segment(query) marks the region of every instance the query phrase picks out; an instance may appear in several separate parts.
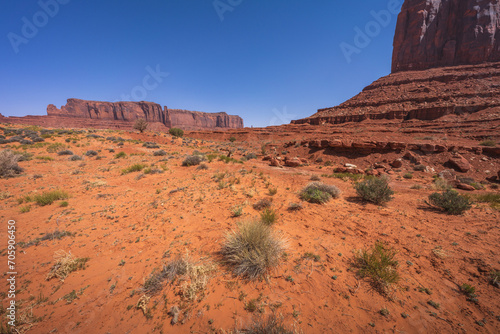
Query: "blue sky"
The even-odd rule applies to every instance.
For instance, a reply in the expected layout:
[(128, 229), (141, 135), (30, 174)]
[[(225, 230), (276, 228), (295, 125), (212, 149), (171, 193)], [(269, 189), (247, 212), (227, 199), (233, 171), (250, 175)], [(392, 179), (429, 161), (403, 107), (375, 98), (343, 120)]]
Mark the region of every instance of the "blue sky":
[(4, 0), (0, 5), (0, 112), (5, 116), (46, 115), (47, 104), (64, 105), (69, 98), (109, 101), (142, 100), (155, 102), (167, 107), (210, 112), (222, 111), (242, 116), (246, 126), (264, 126), (281, 124), (312, 115), (317, 109), (337, 105), (357, 94), (364, 87), (380, 77), (390, 73), (393, 39), (397, 15), (403, 0), (361, 0), (354, 2), (318, 0), (314, 2), (302, 0), (147, 0), (140, 1), (90, 0)]

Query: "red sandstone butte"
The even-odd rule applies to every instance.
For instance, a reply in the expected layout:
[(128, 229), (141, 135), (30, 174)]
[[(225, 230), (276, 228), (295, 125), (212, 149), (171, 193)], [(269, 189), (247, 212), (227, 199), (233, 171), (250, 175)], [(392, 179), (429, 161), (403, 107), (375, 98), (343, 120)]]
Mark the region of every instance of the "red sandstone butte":
[(500, 42), (497, 37), (500, 30), (500, 0), (406, 0), (398, 17), (393, 52), (392, 71), (420, 70), (436, 67), (470, 64), (500, 61)]
[(500, 112), (500, 42), (496, 37), (500, 32), (500, 0), (406, 0), (399, 15), (395, 33), (392, 66), (393, 73), (378, 80), (363, 89), (361, 93), (336, 107), (319, 109), (317, 113), (305, 119), (292, 121), (292, 124), (339, 124), (349, 122), (361, 122), (367, 120), (398, 120), (402, 122), (413, 120), (433, 121), (439, 119), (443, 120), (447, 116), (462, 116), (458, 121), (477, 123), (479, 119), (487, 122), (498, 121)]
[(96, 128), (105, 129), (132, 129), (135, 121), (141, 117), (149, 122), (148, 129), (155, 131), (165, 131), (172, 127), (177, 127), (187, 130), (222, 130), (243, 128), (243, 121), (241, 117), (230, 115), (224, 112), (210, 113), (167, 108), (155, 103), (142, 101), (138, 102), (106, 102), (75, 99), (68, 99), (66, 104), (59, 109), (51, 103), (47, 108), (47, 116), (4, 117), (0, 115), (0, 122), (53, 127)]
[(158, 104), (144, 101), (138, 102), (109, 102), (91, 101), (76, 99), (68, 99), (67, 104), (59, 109), (52, 104), (47, 107), (47, 112), (48, 116), (54, 116), (62, 118), (75, 118), (110, 121), (119, 121), (132, 122), (139, 118), (143, 118), (152, 123), (160, 123), (168, 127), (180, 127), (184, 129), (218, 129), (243, 128), (243, 122), (242, 117), (229, 115), (224, 112), (216, 113), (209, 113), (176, 109), (163, 108)]

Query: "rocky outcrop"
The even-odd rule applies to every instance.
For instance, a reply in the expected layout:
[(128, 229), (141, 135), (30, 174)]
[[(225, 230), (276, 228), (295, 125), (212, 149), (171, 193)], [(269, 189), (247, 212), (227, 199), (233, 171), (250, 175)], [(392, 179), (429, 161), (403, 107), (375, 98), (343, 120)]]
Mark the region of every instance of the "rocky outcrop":
[(500, 39), (498, 35), (500, 31), (500, 0), (406, 0), (398, 17), (394, 42), (392, 71), (420, 70), (438, 67), (500, 61)]
[(319, 109), (317, 113), (305, 119), (295, 121), (291, 123), (320, 125), (325, 123), (338, 124), (349, 122), (359, 122), (367, 120), (434, 120), (449, 115), (455, 115), (467, 117), (472, 114), (481, 115), (485, 121), (500, 119), (500, 63), (491, 63), (478, 65), (437, 68), (424, 71), (410, 71), (393, 73), (374, 82), (353, 98), (333, 108)]
[(150, 123), (160, 123), (167, 127), (179, 127), (186, 130), (199, 129), (235, 129), (243, 127), (243, 120), (238, 116), (229, 115), (223, 112), (219, 113), (206, 113), (202, 112), (163, 108), (158, 104), (144, 101), (138, 102), (111, 102), (91, 101), (76, 99), (68, 99), (67, 104), (59, 109), (52, 104), (47, 107), (47, 113), (49, 117), (62, 119), (67, 123), (68, 118), (77, 119), (84, 119), (108, 123), (111, 121), (131, 123), (140, 118), (144, 118)]

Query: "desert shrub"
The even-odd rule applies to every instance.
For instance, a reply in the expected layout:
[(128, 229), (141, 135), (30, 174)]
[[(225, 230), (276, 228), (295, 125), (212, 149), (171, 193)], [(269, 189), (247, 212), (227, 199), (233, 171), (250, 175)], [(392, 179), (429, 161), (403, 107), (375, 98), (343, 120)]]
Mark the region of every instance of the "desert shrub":
[(498, 144), (493, 140), (485, 140), (481, 142), (480, 145), (490, 147), (494, 147)]
[(500, 288), (500, 271), (495, 270), (490, 273), (490, 279), (489, 281), (491, 285), (498, 287), (496, 288)]
[(338, 198), (341, 192), (336, 186), (324, 184), (320, 182), (312, 182), (302, 189), (299, 195), (302, 200), (312, 203), (316, 203), (321, 204), (328, 202), (332, 198)]
[(129, 173), (142, 171), (142, 169), (146, 168), (146, 165), (144, 164), (135, 164), (133, 165), (128, 167), (122, 170), (122, 174), (127, 174)]
[(63, 251), (59, 251), (54, 254), (55, 262), (45, 280), (49, 280), (55, 277), (60, 279), (62, 282), (71, 272), (83, 269), (85, 269), (85, 265), (89, 258), (76, 258), (70, 253), (72, 252), (67, 253)]
[(167, 153), (163, 150), (157, 150), (159, 151), (155, 151), (153, 154), (153, 156), (166, 156)]
[(140, 118), (135, 121), (133, 128), (139, 131), (142, 133), (147, 129), (148, 125), (147, 121), (145, 119), (141, 118)]
[(271, 196), (273, 196), (277, 194), (278, 188), (276, 187), (269, 187), (268, 189), (270, 197)]
[(210, 168), (205, 164), (205, 163), (201, 163), (197, 168), (197, 170), (206, 170)]
[(389, 186), (387, 178), (370, 178), (363, 181), (356, 183), (355, 187), (357, 194), (365, 200), (377, 204), (382, 204), (389, 201), (393, 198), (394, 191)]
[(222, 161), (227, 164), (227, 163), (231, 162), (232, 163), (243, 163), (243, 162), (228, 156), (224, 155), (219, 155), (219, 160)]
[(67, 236), (73, 236), (73, 233), (64, 230), (60, 231), (56, 229), (54, 232), (49, 232), (40, 237), (25, 243), (20, 243), (20, 245), (24, 248), (30, 247), (32, 246), (36, 246), (40, 244), (40, 242), (49, 240), (50, 241), (55, 240), (59, 240)]
[(231, 142), (235, 142), (236, 140), (237, 139), (233, 136), (229, 138), (230, 143)]
[(411, 179), (413, 178), (413, 174), (411, 173), (406, 173), (402, 176), (406, 179)]
[(261, 210), (265, 208), (269, 208), (272, 204), (272, 201), (269, 199), (265, 198), (260, 200), (253, 205), (253, 208), (257, 210)]
[(236, 329), (229, 333), (232, 334), (285, 334), (294, 334), (298, 333), (298, 331), (287, 328), (284, 323), (282, 315), (279, 317), (274, 314), (271, 314), (265, 319), (256, 320), (247, 328), (243, 330), (238, 330)]
[(36, 156), (35, 159), (46, 161), (53, 161), (54, 159), (54, 158), (47, 156)]
[(288, 209), (290, 211), (298, 211), (302, 209), (303, 208), (302, 204), (298, 203), (290, 203)]
[(365, 178), (365, 175), (361, 174), (357, 174), (345, 172), (343, 173), (323, 174), (322, 177), (333, 178), (342, 179), (340, 180), (347, 181), (358, 181)]
[(159, 145), (157, 143), (153, 142), (145, 142), (143, 145), (143, 147), (145, 147), (149, 149), (154, 149), (159, 148)]
[(190, 166), (199, 165), (204, 159), (204, 157), (197, 155), (193, 155), (186, 157), (184, 161), (182, 162), (182, 166)]
[(31, 210), (31, 206), (29, 205), (24, 205), (26, 206), (22, 206), (20, 209), (20, 213), (26, 213), (30, 211)]
[(15, 153), (10, 150), (4, 150), (0, 152), (0, 178), (6, 178), (16, 176), (14, 175), (19, 174), (24, 170), (18, 165), (18, 161), (20, 161), (21, 156)]
[(244, 156), (247, 160), (256, 159), (257, 157), (258, 156), (254, 153), (249, 153)]
[(268, 207), (263, 210), (260, 215), (260, 221), (264, 224), (268, 226), (272, 225), (276, 222), (277, 218), (277, 213), (273, 209)]
[(65, 149), (66, 146), (64, 144), (60, 143), (53, 143), (48, 146), (46, 150), (49, 153), (56, 153), (64, 149)]
[(483, 194), (475, 195), (473, 199), (477, 202), (484, 203), (489, 203), (491, 207), (497, 210), (500, 210), (500, 193), (485, 193)]
[(126, 153), (122, 151), (118, 153), (113, 157), (116, 159), (122, 158), (126, 157)]
[(170, 134), (175, 137), (183, 137), (184, 133), (184, 131), (182, 129), (178, 128), (170, 128), (169, 130), (169, 134)]
[(356, 255), (355, 260), (359, 268), (359, 274), (363, 277), (370, 277), (375, 285), (383, 292), (387, 292), (390, 285), (398, 282), (400, 277), (397, 270), (398, 264), (396, 257), (397, 252), (393, 249), (380, 242), (376, 242), (369, 250), (362, 250)]
[(321, 178), (320, 177), (316, 175), (312, 175), (310, 178), (310, 181), (321, 181)]
[(231, 213), (232, 217), (238, 217), (242, 215), (243, 211), (243, 206), (239, 205), (241, 206), (236, 206), (232, 208), (231, 209)]
[(460, 288), (461, 292), (470, 298), (474, 298), (476, 297), (475, 290), (476, 292), (476, 288), (469, 284), (465, 283), (460, 286)]
[(437, 177), (434, 181), (434, 188), (438, 190), (447, 190), (452, 189), (452, 186), (449, 181), (443, 178)]
[(77, 155), (74, 155), (68, 160), (73, 161), (78, 161), (82, 160), (82, 157)]
[(55, 190), (53, 191), (45, 192), (41, 194), (36, 194), (29, 198), (38, 204), (38, 205), (43, 206), (49, 205), (58, 200), (63, 200), (69, 198), (69, 196), (65, 191), (59, 190)]
[(98, 152), (94, 150), (88, 150), (85, 154), (85, 156), (90, 156), (88, 157), (97, 156), (98, 154)]
[(459, 215), (471, 208), (471, 203), (467, 197), (460, 195), (457, 191), (453, 190), (447, 190), (442, 193), (434, 193), (429, 196), (429, 201), (430, 205), (444, 209), (448, 213), (454, 215)]
[(262, 277), (268, 270), (279, 265), (282, 254), (285, 248), (285, 242), (281, 236), (273, 232), (271, 228), (258, 221), (243, 222), (239, 224), (237, 229), (226, 234), (225, 241), (222, 247), (222, 254), (226, 263), (233, 268), (233, 272), (237, 275), (246, 277), (250, 279), (254, 279)]
[(426, 170), (426, 166), (422, 164), (417, 164), (419, 165), (416, 165), (412, 168), (416, 171), (424, 171)]

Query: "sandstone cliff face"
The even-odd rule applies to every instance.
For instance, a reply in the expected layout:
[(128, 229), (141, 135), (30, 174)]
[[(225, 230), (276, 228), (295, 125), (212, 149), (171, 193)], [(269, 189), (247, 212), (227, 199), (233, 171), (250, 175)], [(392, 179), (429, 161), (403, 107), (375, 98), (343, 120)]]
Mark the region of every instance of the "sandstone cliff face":
[(398, 18), (394, 43), (392, 71), (421, 70), (437, 67), (500, 61), (500, 0), (405, 0)]
[(69, 119), (67, 118), (84, 119), (109, 123), (109, 121), (132, 122), (139, 118), (144, 118), (150, 123), (160, 123), (167, 127), (180, 127), (186, 130), (195, 129), (216, 129), (243, 128), (243, 120), (238, 116), (227, 115), (226, 113), (208, 113), (193, 111), (163, 108), (158, 104), (150, 102), (109, 102), (91, 101), (76, 99), (68, 99), (67, 104), (59, 109), (52, 104), (47, 107), (47, 112), (48, 116)]

